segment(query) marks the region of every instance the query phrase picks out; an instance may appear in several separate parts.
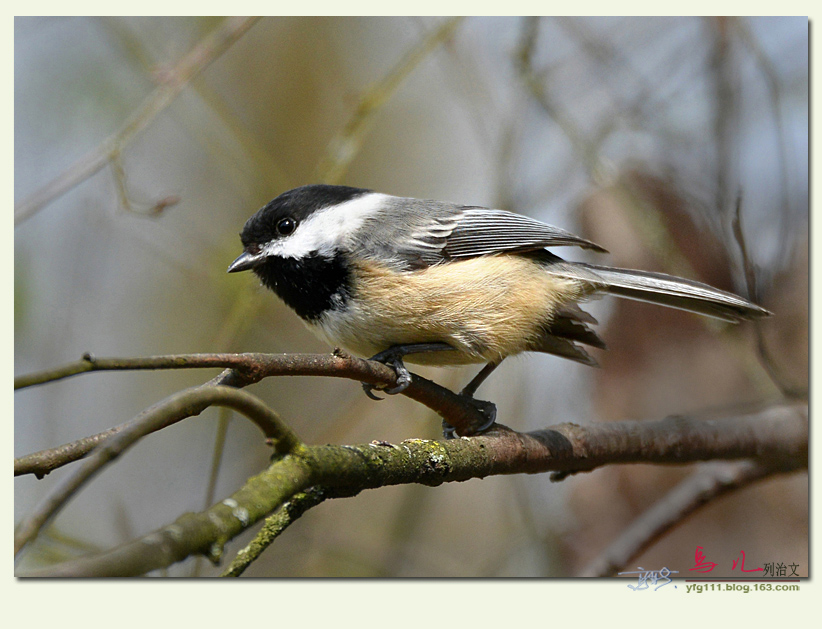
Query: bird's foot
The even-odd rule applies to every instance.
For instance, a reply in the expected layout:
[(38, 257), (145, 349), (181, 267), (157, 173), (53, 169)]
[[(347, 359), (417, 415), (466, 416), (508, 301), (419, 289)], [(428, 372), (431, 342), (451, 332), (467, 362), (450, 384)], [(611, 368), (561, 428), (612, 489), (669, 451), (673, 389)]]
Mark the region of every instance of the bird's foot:
[(454, 426), (443, 420), (442, 424), (443, 432), (443, 436), (446, 440), (453, 439), (459, 436), (469, 436), (481, 433), (487, 430), (493, 426), (495, 422), (497, 414), (496, 405), (491, 402), (475, 399), (469, 396), (463, 396), (466, 402), (475, 408), (484, 420), (478, 427), (469, 427), (469, 431), (464, 435), (458, 435)]
[(379, 390), (389, 395), (394, 395), (402, 392), (409, 386), (412, 380), (411, 374), (405, 365), (402, 357), (409, 352), (404, 350), (405, 346), (394, 346), (371, 357), (370, 359), (384, 364), (394, 369), (397, 377), (397, 381), (396, 386), (388, 389), (380, 388), (367, 383), (362, 383), (363, 389), (366, 395), (370, 398), (379, 401), (385, 399), (374, 395), (373, 390)]
[(374, 355), (370, 359), (384, 364), (394, 369), (397, 376), (397, 383), (393, 388), (385, 389), (366, 383), (362, 383), (364, 391), (369, 398), (378, 401), (384, 399), (375, 395), (372, 391), (379, 390), (389, 395), (394, 395), (402, 392), (411, 384), (412, 378), (411, 374), (405, 366), (402, 358), (407, 354), (443, 351), (453, 351), (452, 346), (439, 342), (400, 345), (396, 345)]

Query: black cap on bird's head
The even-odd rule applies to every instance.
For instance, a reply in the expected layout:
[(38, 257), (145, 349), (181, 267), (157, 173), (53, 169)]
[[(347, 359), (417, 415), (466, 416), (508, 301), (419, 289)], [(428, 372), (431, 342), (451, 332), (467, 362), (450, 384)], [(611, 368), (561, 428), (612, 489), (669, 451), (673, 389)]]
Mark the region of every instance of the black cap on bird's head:
[(247, 221), (240, 235), (245, 250), (228, 268), (229, 273), (249, 270), (263, 263), (272, 252), (267, 250), (266, 246), (286, 238), (295, 233), (299, 226), (319, 210), (344, 203), (373, 191), (345, 186), (314, 184), (300, 187), (284, 192), (264, 206)]

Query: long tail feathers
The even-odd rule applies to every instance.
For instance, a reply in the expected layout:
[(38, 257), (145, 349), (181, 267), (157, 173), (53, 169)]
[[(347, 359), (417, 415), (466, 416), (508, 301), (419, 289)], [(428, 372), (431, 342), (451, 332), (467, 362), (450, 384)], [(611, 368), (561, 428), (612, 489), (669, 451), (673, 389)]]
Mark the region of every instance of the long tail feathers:
[(550, 266), (549, 272), (595, 285), (598, 290), (618, 296), (684, 310), (734, 323), (746, 320), (768, 316), (772, 313), (738, 296), (701, 283), (660, 273), (614, 268), (578, 263), (565, 263)]

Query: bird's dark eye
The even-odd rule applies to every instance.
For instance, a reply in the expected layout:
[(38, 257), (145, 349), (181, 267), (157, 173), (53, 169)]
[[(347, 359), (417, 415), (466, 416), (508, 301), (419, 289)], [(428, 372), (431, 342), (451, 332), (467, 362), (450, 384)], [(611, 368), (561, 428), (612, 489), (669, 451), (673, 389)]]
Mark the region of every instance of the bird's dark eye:
[(292, 217), (286, 217), (279, 220), (276, 225), (276, 229), (278, 233), (283, 236), (286, 236), (290, 234), (296, 229), (297, 223)]

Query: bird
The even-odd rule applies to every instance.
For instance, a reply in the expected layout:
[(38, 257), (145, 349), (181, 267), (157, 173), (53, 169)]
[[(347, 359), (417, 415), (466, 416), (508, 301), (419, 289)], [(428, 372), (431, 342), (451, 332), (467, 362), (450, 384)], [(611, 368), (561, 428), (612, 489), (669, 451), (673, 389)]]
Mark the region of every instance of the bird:
[[(737, 295), (695, 281), (656, 272), (618, 268), (565, 260), (547, 249), (572, 246), (606, 254), (604, 247), (566, 231), (515, 212), (448, 202), (387, 195), (370, 189), (313, 183), (283, 192), (248, 219), (240, 234), (243, 251), (228, 267), (228, 273), (250, 270), (327, 343), (391, 366), (397, 374), (396, 386), (382, 390), (391, 395), (407, 389), (412, 377), (404, 363), (444, 366), (484, 363), (484, 367), (459, 393), (469, 398), (505, 358), (525, 352), (542, 352), (592, 366), (597, 363), (583, 346), (605, 349), (605, 344), (592, 327), (597, 321), (578, 304), (605, 294), (679, 309), (733, 323), (769, 316), (771, 312)], [(374, 385), (363, 384), (366, 394), (375, 400)], [(493, 404), (489, 422), (479, 430), (492, 426), (496, 415)]]

